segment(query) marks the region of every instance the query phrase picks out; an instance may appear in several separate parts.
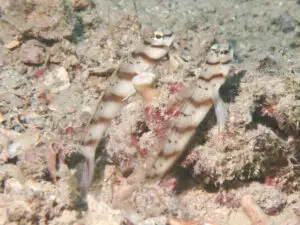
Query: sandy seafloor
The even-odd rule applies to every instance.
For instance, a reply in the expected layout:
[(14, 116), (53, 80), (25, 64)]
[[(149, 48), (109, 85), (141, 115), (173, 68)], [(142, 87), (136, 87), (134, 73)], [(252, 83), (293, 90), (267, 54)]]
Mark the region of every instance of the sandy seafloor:
[[(171, 218), (184, 220), (170, 225), (214, 224), (221, 225), (254, 225), (263, 224), (300, 225), (300, 181), (299, 177), (300, 151), (300, 1), (294, 0), (281, 1), (277, 0), (184, 0), (146, 1), (142, 0), (112, 1), (107, 0), (73, 1), (80, 9), (75, 9), (71, 0), (44, 1), (40, 0), (0, 0), (0, 225), (43, 224), (155, 225), (165, 225)], [(188, 86), (196, 78), (189, 72), (200, 67), (212, 43), (229, 41), (234, 49), (234, 59), (232, 63), (235, 73), (220, 93), (229, 106), (228, 123), (225, 132), (219, 133), (213, 111), (208, 114), (205, 123), (199, 125), (198, 138), (180, 162), (174, 166), (161, 185), (146, 181), (126, 197), (118, 199), (115, 193), (126, 183), (126, 173), (134, 168), (139, 158), (135, 146), (131, 142), (132, 132), (141, 129), (143, 134), (139, 144), (146, 148), (151, 145), (151, 134), (143, 126), (143, 104), (139, 96), (133, 95), (128, 100), (128, 104), (109, 128), (97, 154), (96, 172), (93, 184), (88, 190), (78, 190), (76, 177), (82, 174), (82, 158), (76, 151), (91, 117), (105, 89), (113, 81), (112, 72), (134, 49), (141, 40), (142, 30), (159, 28), (167, 29), (174, 32), (176, 39), (170, 54), (174, 55), (172, 63), (177, 68), (172, 72), (162, 69), (165, 65), (160, 65), (161, 88), (167, 82), (180, 82)], [(249, 194), (255, 203), (251, 207), (258, 208), (252, 217), (246, 214), (240, 202)], [(254, 220), (263, 217), (263, 222)]]

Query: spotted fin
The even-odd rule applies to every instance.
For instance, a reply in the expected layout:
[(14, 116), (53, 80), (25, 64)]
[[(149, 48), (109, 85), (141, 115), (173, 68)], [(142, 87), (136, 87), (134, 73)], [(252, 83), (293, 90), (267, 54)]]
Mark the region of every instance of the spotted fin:
[(228, 107), (226, 103), (222, 100), (220, 96), (218, 96), (214, 101), (214, 107), (215, 113), (217, 120), (218, 128), (220, 132), (223, 131), (224, 131), (228, 117)]

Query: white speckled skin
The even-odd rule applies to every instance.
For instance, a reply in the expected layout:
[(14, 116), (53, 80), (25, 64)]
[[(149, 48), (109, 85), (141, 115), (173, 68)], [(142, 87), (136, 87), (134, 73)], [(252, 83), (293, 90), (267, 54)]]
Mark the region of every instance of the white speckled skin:
[(158, 36), (154, 33), (150, 43), (145, 43), (136, 50), (128, 61), (121, 64), (118, 73), (118, 79), (115, 85), (108, 89), (98, 107), (87, 130), (82, 146), (80, 148), (80, 152), (86, 157), (86, 171), (85, 177), (82, 177), (80, 186), (87, 189), (90, 185), (93, 177), (95, 153), (98, 145), (111, 122), (121, 110), (125, 103), (124, 100), (135, 91), (132, 81), (132, 78), (138, 74), (151, 70), (157, 63), (160, 60), (168, 54), (169, 48), (172, 42), (172, 35), (167, 37), (162, 36), (162, 38), (157, 38)]
[(167, 137), (163, 144), (163, 148), (153, 167), (152, 171), (150, 172), (150, 176), (158, 176), (163, 177), (170, 169), (186, 149), (196, 132), (196, 128), (203, 120), (214, 104), (215, 106), (215, 111), (217, 118), (219, 127), (224, 127), (228, 116), (226, 104), (222, 100), (219, 95), (219, 89), (225, 81), (226, 77), (229, 73), (231, 67), (229, 63), (232, 59), (233, 53), (229, 45), (213, 45), (210, 52), (207, 55), (205, 68), (199, 78), (193, 93), (186, 103), (181, 111), (181, 114), (166, 135)]
[(156, 75), (150, 72), (143, 72), (141, 73), (140, 73), (136, 76), (133, 78), (132, 82), (134, 86), (147, 85), (152, 85), (152, 84), (156, 79), (157, 78)]

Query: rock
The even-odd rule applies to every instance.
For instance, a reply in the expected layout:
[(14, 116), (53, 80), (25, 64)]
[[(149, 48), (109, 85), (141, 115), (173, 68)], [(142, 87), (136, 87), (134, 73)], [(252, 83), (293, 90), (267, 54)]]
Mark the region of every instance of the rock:
[(285, 33), (288, 33), (294, 31), (295, 27), (297, 26), (297, 22), (287, 13), (281, 15), (280, 16), (272, 21), (272, 25), (273, 24), (277, 25), (279, 29)]
[(23, 63), (27, 64), (40, 65), (44, 63), (46, 59), (46, 57), (45, 48), (38, 42), (34, 40), (33, 41), (29, 41), (22, 45), (20, 55), (20, 59)]
[(0, 224), (7, 224), (8, 218), (7, 213), (7, 209), (5, 208), (0, 207)]
[(0, 111), (0, 125), (4, 120), (5, 122), (5, 119), (2, 113)]
[(245, 195), (241, 200), (241, 205), (244, 211), (250, 219), (253, 225), (270, 225), (274, 224), (269, 218), (256, 203), (252, 198), (250, 195)]
[(236, 211), (234, 211), (232, 212), (229, 217), (229, 220), (228, 224), (233, 225), (241, 225), (239, 224), (247, 225), (251, 225), (251, 221), (250, 220), (244, 212), (240, 209)]
[(163, 225), (167, 224), (167, 218), (164, 216), (158, 216), (160, 217), (156, 217), (148, 218), (145, 220), (141, 222), (137, 223), (137, 225)]
[(55, 219), (51, 221), (49, 225), (59, 225), (59, 224), (63, 225), (63, 224), (67, 225), (78, 224), (78, 214), (80, 213), (74, 210), (72, 211), (64, 210), (61, 216), (54, 218)]
[(287, 200), (287, 196), (283, 193), (275, 188), (271, 186), (265, 186), (258, 183), (254, 183), (249, 186), (249, 190), (244, 194), (251, 194), (253, 199), (262, 209), (268, 215), (273, 215), (277, 214), (283, 210), (285, 208)]
[(25, 86), (28, 82), (26, 78), (16, 71), (14, 70), (5, 70), (0, 72), (0, 83), (2, 84), (0, 87), (0, 92), (6, 92), (7, 90), (14, 89), (16, 90), (21, 88)]
[(72, 4), (73, 8), (78, 9), (83, 9), (87, 7), (88, 7), (89, 3), (89, 0), (72, 0)]
[[(79, 89), (75, 86), (71, 86), (71, 87), (67, 89), (62, 91), (54, 96), (53, 97), (48, 107), (51, 111), (55, 111), (60, 114), (70, 114), (76, 112), (76, 108), (78, 108), (78, 104), (82, 104), (82, 96), (79, 94), (81, 89)], [(64, 125), (67, 127), (70, 125), (66, 124)]]
[(298, 25), (295, 29), (296, 36), (299, 37), (300, 37), (300, 25)]
[(11, 204), (7, 211), (8, 220), (11, 222), (16, 222), (14, 223), (8, 223), (11, 224), (30, 224), (29, 221), (32, 221), (34, 218), (34, 211), (30, 206), (30, 204), (23, 199), (22, 198), (18, 198), (17, 202), (15, 199), (14, 204)]
[(5, 106), (17, 108), (21, 108), (23, 107), (23, 103), (24, 103), (22, 99), (18, 96), (13, 94), (7, 93), (9, 94), (5, 95), (6, 99), (6, 104), (3, 104), (3, 106)]
[(5, 193), (12, 194), (21, 194), (24, 188), (24, 184), (23, 186), (20, 181), (15, 178), (12, 178), (8, 179), (5, 183)]
[(22, 134), (18, 137), (9, 145), (7, 150), (8, 156), (9, 158), (13, 158), (20, 155), (23, 155), (24, 151), (34, 147), (38, 142), (40, 135), (39, 137), (39, 133), (35, 133), (29, 132), (28, 133)]
[(78, 60), (76, 56), (72, 55), (68, 57), (67, 57), (63, 64), (64, 69), (65, 68), (70, 68), (68, 67), (79, 65), (80, 61)]
[(156, 189), (146, 187), (139, 190), (135, 198), (135, 205), (136, 207), (138, 212), (142, 214), (145, 214), (149, 217), (153, 217), (161, 215), (166, 211), (166, 207), (164, 203), (162, 198), (156, 190)]
[(21, 116), (20, 119), (23, 123), (23, 121), (27, 124), (37, 127), (42, 128), (45, 126), (45, 122), (43, 117), (42, 117), (37, 113), (34, 111), (33, 111), (27, 110), (29, 111), (25, 111)]
[(180, 219), (174, 218), (169, 218), (168, 220), (168, 224), (171, 225), (195, 225), (200, 224), (199, 222), (187, 220)]
[(122, 222), (124, 218), (121, 211), (112, 209), (111, 207), (103, 202), (99, 201), (96, 200), (94, 196), (89, 195), (87, 196), (88, 206), (89, 206), (88, 211), (84, 218), (85, 222), (91, 225), (99, 225), (97, 224), (106, 225), (117, 225), (122, 224)]
[(0, 166), (0, 182), (4, 182), (7, 178), (12, 178), (16, 179), (22, 183), (26, 180), (25, 179), (24, 175), (18, 166), (17, 166), (13, 164), (4, 164)]
[(94, 20), (93, 16), (89, 14), (86, 14), (82, 16), (83, 25), (86, 26), (91, 26), (92, 25)]
[(270, 56), (269, 57), (268, 55), (263, 58), (259, 60), (259, 65), (257, 69), (260, 71), (270, 71), (275, 68), (276, 68), (277, 63), (275, 59)]
[(111, 65), (110, 66), (100, 67), (90, 68), (88, 71), (89, 75), (93, 75), (102, 77), (106, 77), (112, 75), (113, 73), (116, 69), (117, 68)]
[(57, 93), (63, 90), (64, 90), (70, 86), (70, 83), (68, 73), (65, 69), (64, 67), (59, 67), (50, 73), (46, 76), (46, 80), (44, 82), (45, 85), (49, 86), (51, 94), (52, 93)]

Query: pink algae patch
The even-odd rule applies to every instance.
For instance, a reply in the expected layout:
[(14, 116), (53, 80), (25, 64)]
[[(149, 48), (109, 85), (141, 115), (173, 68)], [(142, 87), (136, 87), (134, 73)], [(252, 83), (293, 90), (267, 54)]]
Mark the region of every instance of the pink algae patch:
[(38, 70), (33, 74), (36, 79), (38, 79), (44, 76), (45, 74), (45, 69), (40, 69)]

